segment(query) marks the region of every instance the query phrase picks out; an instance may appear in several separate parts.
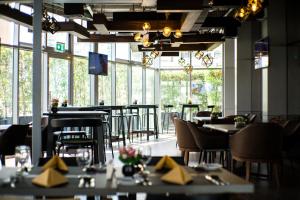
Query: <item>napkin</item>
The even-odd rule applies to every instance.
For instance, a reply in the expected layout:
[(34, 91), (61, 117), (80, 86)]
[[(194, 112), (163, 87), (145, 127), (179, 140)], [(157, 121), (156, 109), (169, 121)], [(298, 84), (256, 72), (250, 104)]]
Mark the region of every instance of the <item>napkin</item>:
[(41, 174), (33, 179), (32, 182), (34, 184), (48, 188), (56, 186), (67, 183), (68, 181), (68, 179), (60, 173), (54, 169), (52, 168), (48, 168)]
[(155, 166), (155, 170), (160, 170), (164, 168), (171, 169), (179, 165), (172, 159), (172, 158), (168, 156), (164, 156), (164, 158), (163, 156)]
[(177, 184), (182, 185), (184, 185), (192, 181), (192, 177), (191, 176), (184, 168), (180, 166), (176, 166), (164, 175), (161, 178), (161, 180), (165, 181), (165, 182)]
[(68, 172), (68, 168), (64, 161), (58, 156), (56, 155), (54, 156), (45, 164), (44, 165), (42, 168), (44, 170), (49, 169), (47, 168), (52, 168), (57, 169), (63, 172)]
[(157, 170), (160, 170), (165, 168), (170, 169), (168, 172), (161, 177), (161, 180), (166, 182), (171, 183), (182, 185), (184, 185), (192, 181), (192, 178), (190, 174), (181, 166), (174, 160), (171, 157), (167, 156), (163, 156), (155, 166), (156, 171)]

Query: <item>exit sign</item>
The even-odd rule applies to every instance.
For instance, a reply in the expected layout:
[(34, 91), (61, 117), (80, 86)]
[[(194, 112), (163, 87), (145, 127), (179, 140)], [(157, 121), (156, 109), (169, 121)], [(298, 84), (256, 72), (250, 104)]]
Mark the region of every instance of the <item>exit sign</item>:
[(56, 49), (55, 47), (56, 52), (61, 52), (61, 53), (65, 52), (65, 44), (60, 42), (57, 42), (56, 45)]

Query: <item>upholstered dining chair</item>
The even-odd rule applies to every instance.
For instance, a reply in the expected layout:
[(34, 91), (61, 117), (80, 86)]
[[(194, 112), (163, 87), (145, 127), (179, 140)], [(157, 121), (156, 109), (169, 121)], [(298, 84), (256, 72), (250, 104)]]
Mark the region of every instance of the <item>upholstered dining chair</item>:
[(174, 119), (175, 127), (175, 131), (177, 139), (177, 142), (179, 149), (182, 153), (183, 156), (184, 154), (184, 158), (185, 164), (189, 165), (188, 164), (189, 160), (189, 153), (192, 152), (200, 152), (201, 150), (197, 145), (194, 138), (187, 125), (187, 122), (181, 119), (177, 118)]
[(246, 162), (246, 180), (249, 180), (251, 171), (251, 163), (264, 163), (271, 164), (273, 170), (276, 183), (279, 185), (279, 178), (278, 169), (281, 161), (282, 139), (282, 134), (283, 132), (282, 127), (277, 124), (273, 123), (255, 123), (249, 125), (242, 129), (237, 133), (230, 136), (230, 145), (232, 157), (234, 161)]
[[(224, 165), (225, 164), (224, 159), (224, 152), (226, 155), (226, 159), (229, 155), (228, 154), (229, 143), (228, 139), (228, 135), (229, 134), (216, 131), (201, 127), (198, 127), (195, 123), (191, 122), (187, 122), (187, 125), (194, 138), (195, 142), (200, 150), (201, 150), (199, 160), (200, 163), (202, 159), (202, 152), (203, 154), (203, 161), (208, 162), (213, 162), (213, 154), (219, 152), (220, 152), (220, 163)], [(229, 160), (227, 158), (227, 161), (229, 162)], [(228, 162), (227, 165), (228, 166), (229, 163)]]

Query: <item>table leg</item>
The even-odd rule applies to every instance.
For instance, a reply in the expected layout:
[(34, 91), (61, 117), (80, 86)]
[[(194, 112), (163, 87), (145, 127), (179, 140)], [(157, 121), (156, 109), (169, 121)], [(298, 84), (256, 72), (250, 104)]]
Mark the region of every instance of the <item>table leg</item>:
[(104, 140), (103, 133), (104, 133), (103, 129), (103, 125), (100, 127), (95, 127), (93, 131), (94, 137), (94, 138), (97, 142), (96, 147), (94, 145), (94, 157), (96, 165), (100, 161), (101, 163), (105, 163), (105, 157), (104, 144)]
[(47, 157), (52, 157), (54, 144), (53, 133), (51, 123), (52, 117), (49, 116), (48, 119), (47, 135)]
[(154, 130), (156, 135), (156, 139), (158, 139), (158, 126), (157, 128), (158, 124), (158, 121), (156, 113), (156, 107), (154, 107)]
[(149, 108), (145, 109), (148, 111), (146, 111), (147, 113), (147, 142), (149, 139)]
[(184, 111), (184, 106), (182, 106), (181, 118), (183, 121)]
[(121, 129), (122, 133), (123, 141), (123, 146), (126, 146), (126, 141), (125, 132), (124, 119), (123, 110), (121, 107), (120, 111), (121, 117), (121, 127), (122, 131)]

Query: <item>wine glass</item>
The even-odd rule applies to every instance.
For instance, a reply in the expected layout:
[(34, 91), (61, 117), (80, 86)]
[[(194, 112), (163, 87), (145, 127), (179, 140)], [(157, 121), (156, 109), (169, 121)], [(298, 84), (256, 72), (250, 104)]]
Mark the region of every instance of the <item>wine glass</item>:
[(142, 176), (143, 180), (143, 185), (152, 185), (152, 183), (149, 179), (148, 174), (149, 176), (150, 172), (145, 170), (147, 165), (151, 161), (151, 157), (152, 153), (151, 148), (150, 146), (144, 146), (139, 149), (139, 150), (141, 154), (141, 163), (142, 165), (140, 175)]
[(77, 162), (80, 167), (83, 167), (83, 171), (86, 171), (86, 168), (90, 166), (92, 161), (92, 154), (90, 149), (84, 148), (82, 149), (77, 149), (76, 152), (76, 160)]
[(15, 151), (15, 159), (16, 167), (20, 167), (21, 171), (25, 170), (25, 172), (27, 168), (31, 166), (31, 158), (30, 147), (25, 145), (20, 145), (22, 146), (16, 146)]

